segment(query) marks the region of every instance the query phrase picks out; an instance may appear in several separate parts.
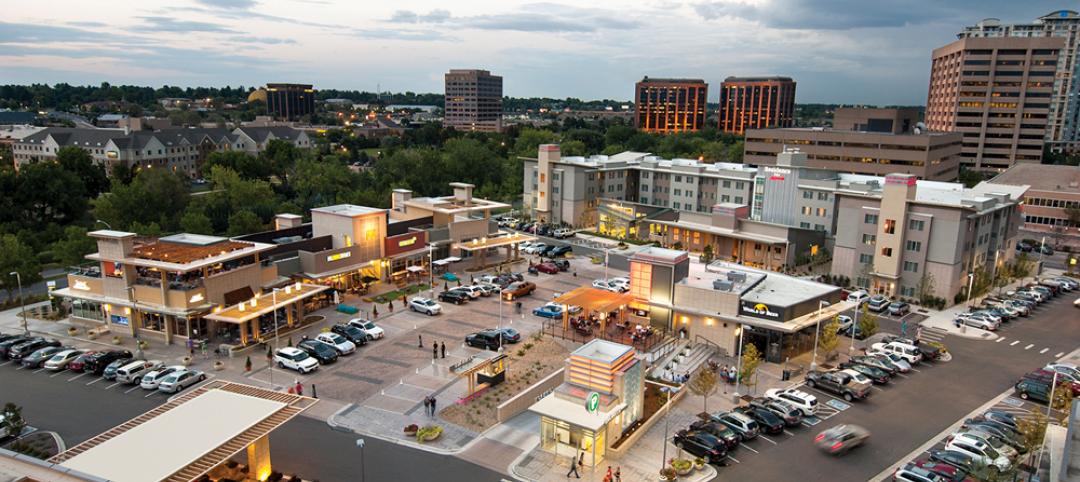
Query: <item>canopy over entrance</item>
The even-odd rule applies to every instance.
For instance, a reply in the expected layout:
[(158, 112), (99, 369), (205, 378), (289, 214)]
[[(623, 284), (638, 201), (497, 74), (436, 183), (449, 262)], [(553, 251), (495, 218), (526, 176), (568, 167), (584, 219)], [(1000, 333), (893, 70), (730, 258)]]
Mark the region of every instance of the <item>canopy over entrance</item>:
[[(585, 313), (594, 312), (604, 314), (620, 310), (628, 305), (634, 299), (630, 293), (618, 293), (589, 286), (582, 286), (559, 296), (553, 302), (569, 306), (580, 306)], [(568, 310), (563, 310), (565, 319), (569, 316)]]

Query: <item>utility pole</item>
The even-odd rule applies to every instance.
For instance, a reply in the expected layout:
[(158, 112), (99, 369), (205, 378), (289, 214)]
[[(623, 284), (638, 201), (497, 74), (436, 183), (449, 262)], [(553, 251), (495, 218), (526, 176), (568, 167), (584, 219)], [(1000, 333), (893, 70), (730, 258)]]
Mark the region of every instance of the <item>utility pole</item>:
[(19, 297), (21, 310), (22, 326), (26, 335), (29, 335), (28, 325), (27, 323), (25, 305), (25, 299), (23, 295), (23, 291), (21, 281), (21, 275), (17, 271), (13, 271), (8, 274), (16, 276), (17, 280)]

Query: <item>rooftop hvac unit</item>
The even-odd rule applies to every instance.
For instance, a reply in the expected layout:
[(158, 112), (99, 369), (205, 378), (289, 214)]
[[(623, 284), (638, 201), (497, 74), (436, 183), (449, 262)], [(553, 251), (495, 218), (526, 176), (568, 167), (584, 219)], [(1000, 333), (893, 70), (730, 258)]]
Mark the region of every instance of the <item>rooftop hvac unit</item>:
[(730, 281), (717, 279), (713, 281), (713, 286), (714, 290), (725, 291), (732, 291), (733, 287), (733, 283)]
[(727, 276), (728, 280), (732, 282), (741, 283), (745, 282), (747, 278), (746, 273), (738, 271), (728, 271)]

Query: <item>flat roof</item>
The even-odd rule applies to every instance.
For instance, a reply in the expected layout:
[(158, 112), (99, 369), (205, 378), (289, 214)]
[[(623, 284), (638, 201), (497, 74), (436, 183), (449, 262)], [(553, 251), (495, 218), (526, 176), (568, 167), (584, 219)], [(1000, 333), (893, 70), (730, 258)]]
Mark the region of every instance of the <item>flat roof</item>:
[(387, 211), (384, 209), (348, 204), (340, 204), (338, 205), (328, 206), (310, 209), (312, 212), (316, 212), (343, 216), (354, 217), (375, 213)]
[(687, 251), (669, 249), (653, 246), (651, 246), (638, 251), (631, 256), (631, 260), (658, 261), (673, 264), (686, 260), (689, 256)]
[(595, 361), (608, 364), (612, 364), (626, 354), (634, 349), (633, 347), (597, 338), (594, 339), (572, 352), (571, 356), (583, 357)]
[(315, 402), (307, 398), (229, 382), (213, 382), (213, 387), (204, 386), (186, 393), (178, 398), (53, 457), (50, 461), (75, 470), (116, 482), (138, 482), (150, 480), (191, 480), (246, 448), (249, 443), (265, 435)]
[(1002, 185), (1027, 186), (1031, 189), (1043, 191), (1056, 191), (1074, 193), (1080, 193), (1080, 167), (1076, 166), (1023, 163), (1017, 163), (1012, 166), (989, 181), (991, 184)]
[(89, 232), (88, 235), (92, 237), (103, 238), (117, 238), (115, 239), (132, 237), (136, 236), (136, 233), (107, 229), (102, 230), (97, 230)]
[(287, 285), (288, 292), (284, 289), (273, 292), (262, 294), (257, 297), (255, 306), (251, 306), (251, 300), (246, 300), (241, 303), (214, 313), (208, 314), (204, 318), (216, 321), (232, 323), (240, 323), (250, 320), (279, 308), (300, 300), (308, 298), (323, 291), (330, 289), (328, 286), (296, 283), (300, 286), (297, 290), (294, 285)]
[(620, 403), (612, 407), (609, 411), (603, 412), (589, 413), (583, 402), (579, 403), (563, 399), (553, 394), (549, 394), (529, 407), (530, 411), (580, 427), (594, 431), (598, 430), (626, 407), (625, 403)]
[(707, 266), (707, 272), (716, 274), (715, 279), (708, 276), (693, 277), (689, 276), (680, 282), (697, 288), (712, 289), (712, 279), (728, 280), (727, 273), (737, 272), (746, 274), (746, 281), (735, 283), (734, 290), (741, 293), (740, 298), (745, 301), (760, 302), (777, 306), (791, 306), (812, 299), (819, 298), (839, 290), (839, 287), (790, 276), (771, 271), (767, 271), (722, 261), (715, 261)]
[(484, 249), (516, 244), (529, 241), (533, 241), (537, 239), (535, 236), (525, 235), (518, 232), (514, 232), (496, 236), (479, 238), (469, 241), (465, 241), (454, 243), (454, 246), (465, 251), (475, 251)]

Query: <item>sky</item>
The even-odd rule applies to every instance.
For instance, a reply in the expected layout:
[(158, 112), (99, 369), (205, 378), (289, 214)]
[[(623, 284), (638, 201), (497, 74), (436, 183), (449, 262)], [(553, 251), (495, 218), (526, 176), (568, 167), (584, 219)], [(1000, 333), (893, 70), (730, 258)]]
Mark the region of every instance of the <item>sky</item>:
[(798, 81), (796, 102), (921, 105), (925, 103), (931, 50), (951, 42), (962, 28), (992, 16), (1007, 23), (1024, 22), (1069, 6), (1072, 1), (1014, 0), (748, 0), (523, 2), (510, 0), (139, 0), (39, 0), (10, 2), (0, 23), (0, 83), (44, 83), (206, 86), (256, 86), (271, 82), (311, 82), (318, 88), (427, 92), (443, 92), (443, 74), (450, 68), (483, 68), (503, 77), (505, 96), (628, 100), (633, 96), (633, 84), (644, 76), (702, 78), (711, 84), (710, 100), (717, 100), (720, 82), (727, 76), (786, 75)]

